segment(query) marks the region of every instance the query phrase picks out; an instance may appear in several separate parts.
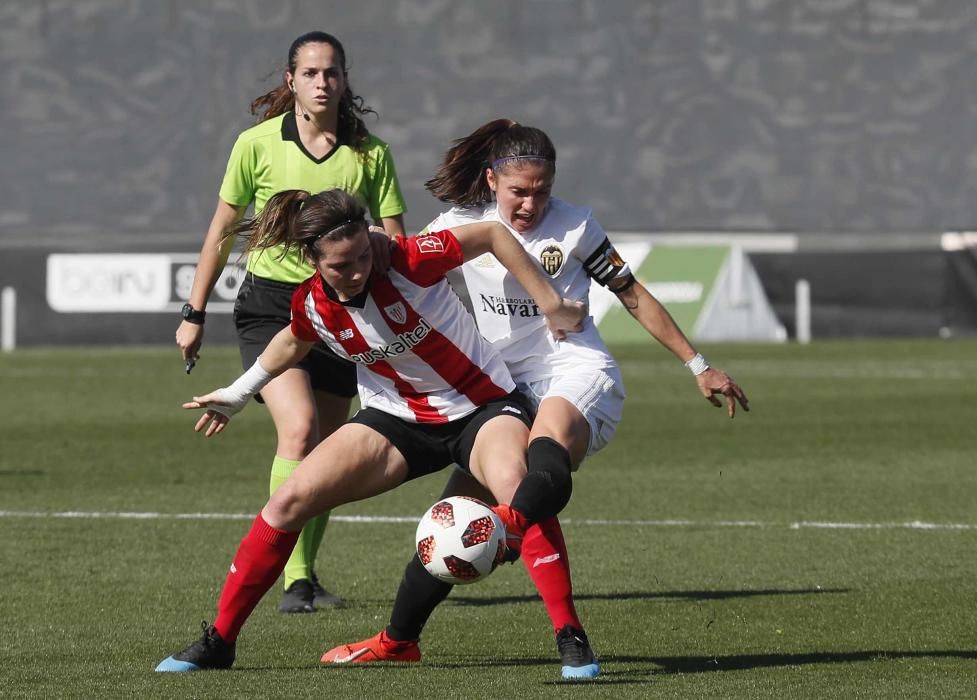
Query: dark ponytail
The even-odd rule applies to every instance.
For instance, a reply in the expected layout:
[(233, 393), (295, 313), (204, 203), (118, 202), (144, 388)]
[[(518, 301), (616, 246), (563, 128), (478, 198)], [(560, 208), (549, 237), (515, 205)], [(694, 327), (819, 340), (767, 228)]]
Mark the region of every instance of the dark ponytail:
[(242, 236), (246, 241), (242, 255), (282, 245), (282, 259), (296, 246), (302, 246), (313, 258), (317, 257), (316, 244), (320, 239), (339, 240), (350, 237), (367, 228), (365, 207), (353, 196), (341, 189), (334, 189), (313, 195), (303, 190), (284, 190), (271, 197), (259, 214), (238, 224), (227, 236)]
[(467, 136), (456, 140), (447, 152), (435, 176), (425, 183), (425, 187), (439, 200), (461, 206), (475, 206), (492, 201), (492, 194), (484, 174), (490, 166), (496, 173), (500, 173), (519, 161), (545, 161), (555, 169), (556, 151), (550, 139), (542, 130), (522, 125), (510, 119), (498, 119), (483, 125)]
[(293, 238), (297, 220), (304, 204), (311, 195), (304, 190), (283, 190), (270, 198), (260, 213), (249, 219), (243, 220), (228, 233), (228, 237), (241, 237), (246, 240), (242, 255), (284, 244), (282, 259), (294, 244)]

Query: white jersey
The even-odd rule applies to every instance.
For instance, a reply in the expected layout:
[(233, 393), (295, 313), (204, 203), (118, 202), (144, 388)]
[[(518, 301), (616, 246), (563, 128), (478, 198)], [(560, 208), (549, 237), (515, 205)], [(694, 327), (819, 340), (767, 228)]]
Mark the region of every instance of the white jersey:
[(482, 338), (466, 309), (448, 284), (444, 274), (462, 263), (461, 248), (451, 231), (444, 231), (397, 241), (391, 257), (391, 267), (386, 276), (373, 275), (365, 291), (349, 302), (340, 302), (318, 272), (297, 288), (292, 301), (292, 332), (305, 342), (323, 340), (334, 352), (355, 362), (361, 407), (372, 407), (415, 423), (443, 423), (465, 417), (487, 402), (503, 397), (516, 388), (499, 353)]
[[(484, 337), (498, 349), (516, 382), (525, 383), (570, 372), (602, 369), (616, 365), (590, 316), (586, 317), (582, 332), (569, 334), (565, 341), (555, 341), (547, 330), (544, 317), (529, 294), (493, 255), (485, 254), (464, 264), (462, 268), (478, 327)], [(617, 254), (600, 225), (593, 219), (590, 208), (576, 206), (551, 197), (544, 216), (534, 230), (525, 234), (513, 231), (499, 216), (495, 203), (469, 208), (456, 207), (436, 218), (427, 228), (435, 231), (473, 222), (496, 221), (506, 225), (544, 272), (550, 277), (555, 288), (564, 298), (588, 300), (591, 278), (605, 285), (611, 280), (631, 275), (629, 267)]]

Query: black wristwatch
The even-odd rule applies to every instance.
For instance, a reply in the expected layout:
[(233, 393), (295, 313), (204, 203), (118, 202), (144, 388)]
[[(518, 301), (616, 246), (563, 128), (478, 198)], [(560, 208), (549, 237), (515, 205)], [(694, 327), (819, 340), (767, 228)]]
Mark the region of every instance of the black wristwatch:
[(191, 323), (199, 325), (203, 325), (205, 321), (206, 313), (205, 311), (196, 310), (190, 303), (185, 303), (182, 308), (181, 313), (183, 319)]

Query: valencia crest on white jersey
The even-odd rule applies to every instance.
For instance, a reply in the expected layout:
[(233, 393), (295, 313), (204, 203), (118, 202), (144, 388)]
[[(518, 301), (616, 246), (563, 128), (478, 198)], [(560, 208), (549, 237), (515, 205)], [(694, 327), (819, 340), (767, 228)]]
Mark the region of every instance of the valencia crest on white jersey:
[(498, 352), (482, 338), (471, 318), (443, 276), (462, 262), (460, 246), (451, 231), (441, 231), (408, 239), (398, 239), (387, 276), (374, 275), (363, 293), (349, 302), (340, 302), (318, 273), (298, 287), (292, 301), (292, 333), (306, 341), (324, 340), (335, 353), (356, 363), (360, 403), (413, 422), (442, 423), (461, 418), (485, 403), (506, 396), (515, 386)]
[[(516, 382), (528, 382), (570, 371), (582, 369), (600, 369), (613, 366), (613, 360), (598, 333), (592, 318), (588, 317), (581, 332), (568, 335), (565, 341), (555, 342), (545, 327), (545, 319), (529, 294), (490, 253), (463, 264), (462, 268), (479, 330), (501, 353)], [(588, 299), (591, 279), (605, 285), (614, 279), (631, 275), (630, 269), (615, 251), (602, 228), (593, 218), (589, 208), (576, 206), (556, 198), (551, 198), (544, 216), (534, 230), (524, 234), (510, 230), (530, 256), (551, 279), (556, 290), (565, 298), (584, 300)], [(493, 203), (473, 208), (454, 208), (442, 214), (427, 227), (431, 231), (481, 221), (502, 221)]]

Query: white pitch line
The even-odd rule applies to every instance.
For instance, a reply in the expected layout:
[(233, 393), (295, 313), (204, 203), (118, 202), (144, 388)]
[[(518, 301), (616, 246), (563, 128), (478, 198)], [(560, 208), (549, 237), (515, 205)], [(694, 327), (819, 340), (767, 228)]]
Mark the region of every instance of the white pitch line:
[[(977, 524), (963, 523), (936, 523), (920, 521), (873, 523), (813, 521), (781, 522), (742, 520), (702, 521), (683, 519), (640, 520), (564, 518), (560, 521), (566, 525), (667, 528), (671, 527), (708, 528), (812, 529), (883, 530), (957, 531), (977, 531)], [(230, 513), (177, 513), (112, 511), (102, 512), (80, 511), (10, 511), (0, 510), (0, 518), (77, 519), (185, 520), (253, 520), (256, 514)], [(417, 524), (419, 517), (404, 516), (333, 515), (331, 521), (366, 524)]]
[[(48, 512), (40, 511), (0, 511), (0, 518), (80, 519), (124, 519), (149, 520), (254, 520), (256, 513), (247, 514), (239, 513), (178, 513), (113, 511), (105, 512), (71, 511)], [(342, 516), (334, 515), (329, 518), (334, 521), (368, 523), (417, 523), (420, 518), (414, 517), (384, 516)]]
[(834, 522), (803, 521), (791, 524), (791, 529), (809, 528), (814, 529), (900, 529), (923, 530), (977, 530), (977, 525), (964, 523), (933, 523), (918, 521), (912, 521), (900, 523), (856, 523)]
[(560, 518), (560, 522), (564, 524), (599, 526), (626, 526), (649, 527), (727, 527), (752, 528), (783, 527), (783, 524), (757, 521), (730, 521), (726, 520), (714, 521), (698, 521), (682, 519), (644, 520), (617, 520)]

